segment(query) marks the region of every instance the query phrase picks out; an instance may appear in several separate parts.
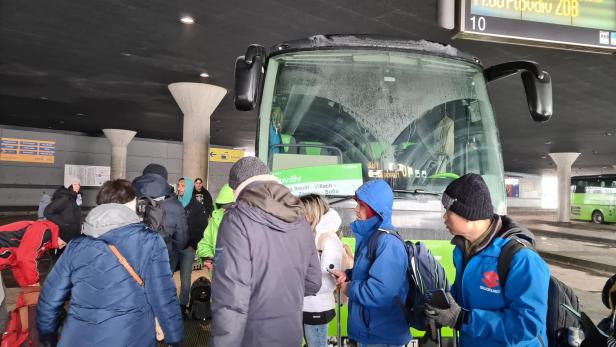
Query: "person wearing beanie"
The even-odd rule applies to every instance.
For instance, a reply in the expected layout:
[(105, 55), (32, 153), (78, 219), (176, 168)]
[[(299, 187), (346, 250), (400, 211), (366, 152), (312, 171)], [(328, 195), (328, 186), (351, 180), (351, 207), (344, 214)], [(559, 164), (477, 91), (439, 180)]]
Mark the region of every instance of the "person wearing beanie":
[(197, 254), (199, 258), (204, 259), (204, 266), (211, 271), (213, 267), (213, 260), (215, 256), (216, 242), (218, 235), (218, 231), (226, 211), (235, 201), (235, 197), (233, 191), (228, 184), (224, 184), (221, 188), (215, 201), (215, 207), (216, 207), (208, 221), (207, 226), (203, 232), (203, 236), (198, 243), (197, 250)]
[(149, 164), (144, 168), (142, 176), (139, 176), (133, 180), (132, 184), (138, 198), (148, 197), (158, 201), (162, 201), (162, 206), (165, 211), (164, 222), (163, 220), (164, 230), (162, 236), (167, 246), (168, 254), (172, 264), (176, 261), (177, 253), (186, 248), (189, 236), (186, 214), (184, 208), (178, 199), (174, 197), (172, 187), (168, 184), (167, 179), (168, 175), (167, 170), (164, 166), (157, 164)]
[[(68, 243), (74, 238), (80, 235), (81, 231), (81, 224), (82, 220), (80, 207), (77, 202), (80, 190), (80, 181), (77, 177), (71, 176), (65, 181), (65, 186), (61, 186), (53, 193), (52, 200), (45, 208), (43, 214), (46, 219), (51, 221), (60, 227), (60, 239), (62, 243)], [(56, 260), (63, 250), (58, 250), (55, 256)]]
[[(442, 202), (445, 209), (444, 218), (444, 225), (454, 237), (451, 244), (455, 245), (453, 257), (456, 270), (456, 277), (450, 293), (446, 293), (451, 306), (447, 309), (440, 309), (427, 305), (426, 314), (436, 320), (439, 324), (457, 329), (460, 333), (460, 346), (530, 346), (534, 347), (547, 346), (546, 321), (550, 272), (547, 265), (533, 249), (534, 239), (532, 233), (506, 216), (494, 215), (489, 189), (481, 176), (473, 173), (469, 173), (451, 182), (443, 193)], [(504, 287), (499, 276), (499, 256), (509, 242), (525, 245), (511, 259), (508, 275)]]
[[(384, 180), (370, 180), (358, 188), (353, 198), (358, 202), (355, 211), (357, 220), (350, 224), (356, 243), (355, 262), (353, 268), (344, 272), (338, 269), (333, 270), (341, 292), (347, 295), (349, 299), (348, 333), (350, 338), (359, 342), (359, 346), (404, 346), (412, 339), (407, 320), (401, 302), (405, 302), (409, 291), (409, 284), (407, 275), (408, 265), (408, 257), (403, 243), (395, 234), (395, 228), (392, 223), (393, 193), (390, 187)], [(376, 247), (374, 255), (369, 254), (369, 246), (376, 237)]]
[(212, 283), (212, 337), (210, 341), (213, 347), (242, 346), (260, 347), (279, 346), (300, 346), (302, 342), (302, 306), (304, 296), (315, 295), (321, 287), (321, 272), (314, 239), (300, 202), (276, 177), (271, 175), (266, 165), (256, 157), (245, 157), (236, 162), (230, 170), (229, 185), (234, 191), (237, 203), (229, 208), (221, 223), (217, 240)]

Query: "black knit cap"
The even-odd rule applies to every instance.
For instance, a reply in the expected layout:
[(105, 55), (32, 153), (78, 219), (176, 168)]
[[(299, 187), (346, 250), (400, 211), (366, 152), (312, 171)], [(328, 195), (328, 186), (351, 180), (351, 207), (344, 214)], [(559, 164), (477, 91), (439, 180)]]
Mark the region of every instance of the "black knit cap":
[(442, 201), (445, 209), (449, 210), (468, 220), (472, 221), (489, 219), (493, 216), (494, 211), (489, 190), (485, 182), (481, 176), (473, 173), (469, 173), (455, 180), (448, 185), (444, 192)]

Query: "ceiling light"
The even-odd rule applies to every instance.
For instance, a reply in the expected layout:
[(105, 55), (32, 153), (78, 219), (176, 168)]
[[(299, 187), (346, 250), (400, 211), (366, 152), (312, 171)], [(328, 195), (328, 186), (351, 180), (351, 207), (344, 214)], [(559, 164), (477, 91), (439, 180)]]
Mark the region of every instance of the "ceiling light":
[(552, 141), (551, 140), (547, 140), (543, 143), (547, 145), (553, 144), (552, 143)]
[(86, 116), (86, 114), (82, 113), (76, 113), (76, 116)]
[(184, 16), (180, 18), (179, 21), (184, 24), (194, 24), (195, 22), (193, 17), (189, 16)]
[(203, 73), (200, 73), (200, 77), (205, 78), (209, 77), (209, 74), (205, 72), (201, 72)]
[(121, 55), (126, 57), (130, 57), (133, 55), (130, 53), (124, 52), (122, 53), (121, 54)]
[(46, 97), (44, 96), (43, 96), (41, 96), (40, 99), (44, 101), (50, 100)]
[(607, 136), (611, 136), (614, 134), (612, 132), (608, 131), (603, 135)]
[(542, 155), (541, 157), (542, 159), (546, 159), (548, 157), (546, 155)]

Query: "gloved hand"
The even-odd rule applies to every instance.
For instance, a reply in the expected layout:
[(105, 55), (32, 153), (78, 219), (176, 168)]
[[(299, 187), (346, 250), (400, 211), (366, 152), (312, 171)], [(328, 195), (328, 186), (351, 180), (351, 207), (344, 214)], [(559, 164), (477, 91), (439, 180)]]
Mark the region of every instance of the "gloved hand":
[(460, 329), (465, 311), (459, 306), (449, 291), (446, 294), (450, 307), (446, 309), (440, 309), (427, 304), (424, 311), (429, 318), (433, 319), (442, 326), (453, 327), (451, 328)]

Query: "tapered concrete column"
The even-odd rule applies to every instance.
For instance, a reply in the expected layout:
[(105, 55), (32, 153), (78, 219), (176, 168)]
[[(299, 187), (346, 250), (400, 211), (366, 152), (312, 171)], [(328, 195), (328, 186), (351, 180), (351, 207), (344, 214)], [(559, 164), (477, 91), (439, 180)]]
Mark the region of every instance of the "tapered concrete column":
[(557, 179), (558, 191), (557, 195), (558, 203), (558, 222), (570, 222), (570, 205), (571, 167), (580, 154), (581, 153), (566, 152), (568, 153), (548, 153), (557, 166)]
[(112, 144), (111, 165), (111, 179), (126, 178), (127, 146), (136, 134), (135, 131), (116, 129), (102, 129), (105, 135)]
[(182, 175), (187, 176), (193, 179), (200, 177), (207, 181), (208, 158), (209, 154), (210, 122), (210, 117), (228, 90), (221, 87), (209, 84), (180, 82), (182, 83), (173, 83), (168, 86), (171, 93), (182, 111), (184, 115), (183, 126), (183, 170)]

